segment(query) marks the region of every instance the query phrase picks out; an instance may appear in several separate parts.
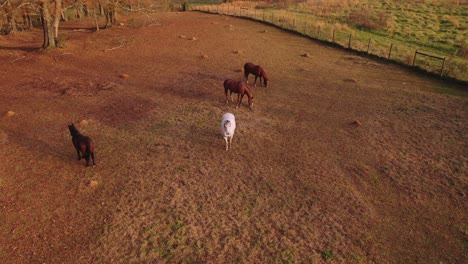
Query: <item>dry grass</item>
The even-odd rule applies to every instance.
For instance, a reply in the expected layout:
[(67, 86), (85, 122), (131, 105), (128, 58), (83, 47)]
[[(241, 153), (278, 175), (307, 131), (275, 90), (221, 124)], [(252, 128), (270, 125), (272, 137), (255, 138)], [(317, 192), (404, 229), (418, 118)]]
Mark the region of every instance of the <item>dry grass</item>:
[[(269, 263), (366, 262), (393, 263), (433, 262), (466, 263), (466, 170), (466, 91), (460, 91), (461, 98), (448, 94), (456, 87), (409, 73), (405, 70), (348, 54), (252, 21), (197, 13), (178, 14), (154, 14), (158, 27), (123, 28), (90, 32), (73, 32), (64, 49), (45, 53), (33, 53), (26, 51), (40, 42), (40, 31), (18, 35), (16, 39), (0, 39), (0, 46), (10, 47), (9, 52), (0, 54), (1, 61), (10, 61), (22, 56), (26, 58), (7, 65), (0, 63), (0, 71), (7, 72), (0, 98), (0, 113), (12, 110), (18, 114), (12, 118), (1, 117), (0, 129), (8, 135), (8, 141), (0, 145), (0, 208), (2, 216), (0, 243), (0, 263), (112, 263)], [(272, 81), (269, 89), (254, 87), (256, 109), (250, 112), (245, 102), (239, 109), (225, 105), (222, 83), (225, 78), (241, 79), (243, 73), (238, 71), (247, 60), (264, 66)], [(66, 124), (87, 120), (79, 129), (96, 141), (97, 168), (86, 168), (83, 161), (77, 162)], [(226, 152), (219, 131), (220, 118), (225, 111), (234, 111), (238, 125), (232, 151)], [(101, 50), (125, 40), (125, 47), (107, 52)], [(197, 36), (197, 41), (181, 40), (180, 35)], [(87, 26), (78, 22), (67, 22), (70, 28)], [(53, 59), (63, 52), (73, 53), (58, 60)], [(129, 74), (129, 78), (118, 78), (121, 73)], [(305, 53), (314, 54), (309, 58), (300, 57)]]

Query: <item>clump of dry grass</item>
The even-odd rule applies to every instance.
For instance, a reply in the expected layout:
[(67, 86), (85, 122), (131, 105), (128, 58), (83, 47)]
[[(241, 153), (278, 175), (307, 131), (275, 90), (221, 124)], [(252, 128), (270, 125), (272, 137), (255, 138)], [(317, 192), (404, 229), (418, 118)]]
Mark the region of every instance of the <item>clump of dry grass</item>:
[(79, 123), (80, 126), (85, 126), (89, 124), (90, 123), (86, 120), (81, 120)]
[(94, 180), (90, 180), (92, 181), (89, 181), (88, 186), (91, 188), (96, 188), (98, 186), (98, 182)]

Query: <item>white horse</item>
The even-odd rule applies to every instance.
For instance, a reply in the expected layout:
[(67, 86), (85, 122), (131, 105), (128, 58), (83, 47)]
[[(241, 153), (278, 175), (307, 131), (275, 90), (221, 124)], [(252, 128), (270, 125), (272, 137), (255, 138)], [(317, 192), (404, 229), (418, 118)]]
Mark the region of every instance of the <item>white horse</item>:
[(235, 116), (231, 113), (225, 113), (222, 118), (221, 127), (221, 133), (226, 143), (226, 151), (227, 151), (232, 147), (231, 145), (234, 134), (236, 127)]

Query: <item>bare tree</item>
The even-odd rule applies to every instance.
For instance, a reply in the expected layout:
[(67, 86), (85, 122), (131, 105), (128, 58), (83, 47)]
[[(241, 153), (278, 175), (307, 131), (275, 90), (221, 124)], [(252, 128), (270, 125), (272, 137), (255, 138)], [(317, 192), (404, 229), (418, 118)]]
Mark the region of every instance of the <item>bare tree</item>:
[(55, 48), (56, 46), (56, 42), (54, 38), (54, 33), (52, 23), (52, 16), (50, 13), (50, 0), (38, 0), (39, 8), (40, 6), (41, 17), (43, 32), (43, 43), (42, 48), (46, 49), (51, 48)]
[(1, 5), (2, 8), (5, 13), (6, 21), (6, 28), (4, 33), (8, 35), (9, 34), (15, 33), (17, 30), (17, 25), (15, 17), (16, 13), (16, 8), (15, 8), (10, 0), (5, 0)]

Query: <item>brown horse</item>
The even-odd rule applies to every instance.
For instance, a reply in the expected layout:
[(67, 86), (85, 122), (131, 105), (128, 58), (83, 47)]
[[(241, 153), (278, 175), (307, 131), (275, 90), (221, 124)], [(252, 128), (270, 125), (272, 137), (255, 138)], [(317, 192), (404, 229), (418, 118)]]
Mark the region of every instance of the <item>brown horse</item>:
[(82, 135), (73, 124), (72, 125), (68, 125), (69, 130), (72, 137), (72, 142), (77, 152), (78, 156), (78, 160), (81, 160), (81, 158), (85, 158), (86, 160), (86, 166), (89, 166), (89, 162), (91, 157), (93, 161), (93, 166), (95, 166), (94, 151), (94, 144), (92, 140), (87, 136)]
[(230, 79), (226, 79), (224, 82), (225, 93), (226, 97), (226, 105), (228, 102), (228, 91), (230, 91), (230, 95), (231, 101), (233, 101), (232, 97), (232, 93), (236, 93), (238, 94), (238, 98), (236, 108), (238, 108), (241, 104), (243, 98), (245, 94), (247, 94), (249, 107), (251, 109), (253, 109), (253, 94), (250, 89), (245, 83), (241, 81), (237, 81)]
[(253, 74), (255, 76), (254, 87), (256, 84), (257, 78), (260, 77), (260, 82), (263, 80), (265, 88), (268, 86), (269, 80), (269, 79), (266, 73), (263, 68), (259, 65), (255, 65), (252, 63), (249, 62), (244, 65), (244, 75), (246, 79), (247, 84), (248, 82), (248, 78), (249, 74)]

